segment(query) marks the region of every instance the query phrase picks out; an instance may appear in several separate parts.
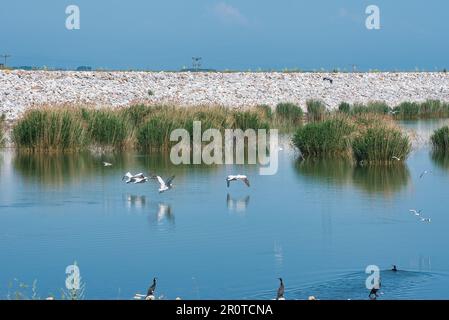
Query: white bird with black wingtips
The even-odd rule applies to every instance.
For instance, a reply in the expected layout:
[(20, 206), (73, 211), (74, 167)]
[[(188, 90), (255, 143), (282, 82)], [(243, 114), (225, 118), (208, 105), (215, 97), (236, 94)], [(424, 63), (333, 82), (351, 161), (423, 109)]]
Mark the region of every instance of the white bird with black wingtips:
[(160, 185), (159, 192), (160, 193), (162, 193), (169, 190), (173, 188), (173, 186), (172, 182), (175, 177), (175, 176), (170, 177), (170, 178), (165, 181), (159, 176), (155, 176), (155, 177), (158, 181)]
[(144, 183), (148, 181), (148, 177), (146, 177), (143, 173), (139, 173), (134, 175), (132, 173), (128, 172), (122, 177), (122, 181), (126, 179), (126, 184), (133, 183), (135, 184)]
[(228, 189), (230, 185), (230, 182), (234, 181), (238, 181), (239, 180), (243, 182), (249, 187), (250, 187), (250, 183), (246, 175), (242, 175), (238, 174), (240, 175), (228, 175), (226, 179)]

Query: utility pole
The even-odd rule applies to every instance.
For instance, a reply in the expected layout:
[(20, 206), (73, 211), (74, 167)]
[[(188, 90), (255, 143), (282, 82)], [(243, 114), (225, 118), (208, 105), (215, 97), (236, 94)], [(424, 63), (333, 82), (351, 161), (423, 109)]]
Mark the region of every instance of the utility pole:
[(8, 66), (7, 65), (7, 59), (11, 57), (11, 55), (7, 54), (2, 54), (4, 55), (0, 55), (1, 58), (4, 58), (4, 67)]
[(202, 58), (200, 57), (192, 57), (192, 66), (195, 71), (198, 71), (199, 70), (201, 66), (201, 62)]

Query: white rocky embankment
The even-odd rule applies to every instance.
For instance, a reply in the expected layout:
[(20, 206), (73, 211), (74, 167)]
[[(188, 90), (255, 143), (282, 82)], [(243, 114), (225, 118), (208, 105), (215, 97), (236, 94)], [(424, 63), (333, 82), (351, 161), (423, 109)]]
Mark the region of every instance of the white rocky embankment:
[[(274, 106), (280, 102), (294, 102), (303, 107), (307, 99), (321, 99), (331, 108), (336, 108), (341, 101), (364, 103), (375, 100), (384, 101), (393, 106), (403, 101), (422, 101), (428, 99), (438, 99), (449, 102), (449, 73), (291, 73), (273, 72), (261, 73), (232, 73), (148, 72), (99, 72), (43, 71), (12, 71), (2, 70), (0, 74), (0, 113), (4, 113), (7, 119), (12, 121), (28, 108), (41, 105), (87, 105), (117, 107), (139, 102), (154, 103), (174, 103), (182, 105), (215, 104), (233, 107), (242, 107), (263, 104)], [(323, 81), (323, 77), (331, 77), (335, 82)], [(147, 94), (150, 89), (153, 95)]]

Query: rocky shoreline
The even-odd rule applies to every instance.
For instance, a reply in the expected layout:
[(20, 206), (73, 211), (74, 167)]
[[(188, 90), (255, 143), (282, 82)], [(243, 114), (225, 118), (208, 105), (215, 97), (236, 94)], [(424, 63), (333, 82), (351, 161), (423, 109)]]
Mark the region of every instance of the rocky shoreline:
[[(187, 72), (106, 72), (42, 71), (0, 70), (0, 114), (5, 114), (7, 120), (12, 121), (28, 108), (43, 105), (89, 105), (101, 107), (119, 107), (141, 102), (148, 103), (171, 103), (181, 105), (221, 105), (229, 107), (241, 107), (267, 104), (273, 107), (280, 102), (293, 102), (303, 107), (308, 99), (322, 99), (330, 109), (336, 108), (341, 101), (365, 103), (376, 100), (383, 101), (392, 106), (404, 101), (423, 101), (427, 99), (437, 99), (449, 102), (449, 73), (433, 73), (427, 72), (405, 73), (386, 72), (382, 73), (310, 73), (266, 72), (201, 72), (197, 73)], [(334, 82), (323, 81), (323, 77), (330, 77)]]

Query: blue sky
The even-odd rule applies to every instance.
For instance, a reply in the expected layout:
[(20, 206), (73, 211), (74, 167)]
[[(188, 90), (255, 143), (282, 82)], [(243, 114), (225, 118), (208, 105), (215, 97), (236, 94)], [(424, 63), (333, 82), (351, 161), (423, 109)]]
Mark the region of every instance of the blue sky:
[[(312, 1), (292, 0), (269, 1), (265, 0), (217, 0), (169, 0), (163, 1), (141, 0), (39, 0), (16, 0), (2, 3), (0, 10), (0, 54), (9, 52), (12, 56), (9, 64), (73, 68), (83, 64), (99, 68), (128, 69), (177, 70), (184, 66), (191, 67), (191, 56), (202, 56), (204, 68), (247, 70), (297, 68), (304, 70), (341, 68), (349, 70), (354, 63), (359, 69), (406, 70), (422, 69), (433, 70), (448, 67), (449, 48), (447, 16), (449, 12), (449, 0), (416, 1), (412, 0), (341, 0), (316, 0)], [(78, 5), (81, 12), (81, 29), (68, 31), (65, 27), (66, 7), (72, 4)], [(372, 3), (380, 8), (381, 30), (368, 30), (365, 26), (365, 8)]]

